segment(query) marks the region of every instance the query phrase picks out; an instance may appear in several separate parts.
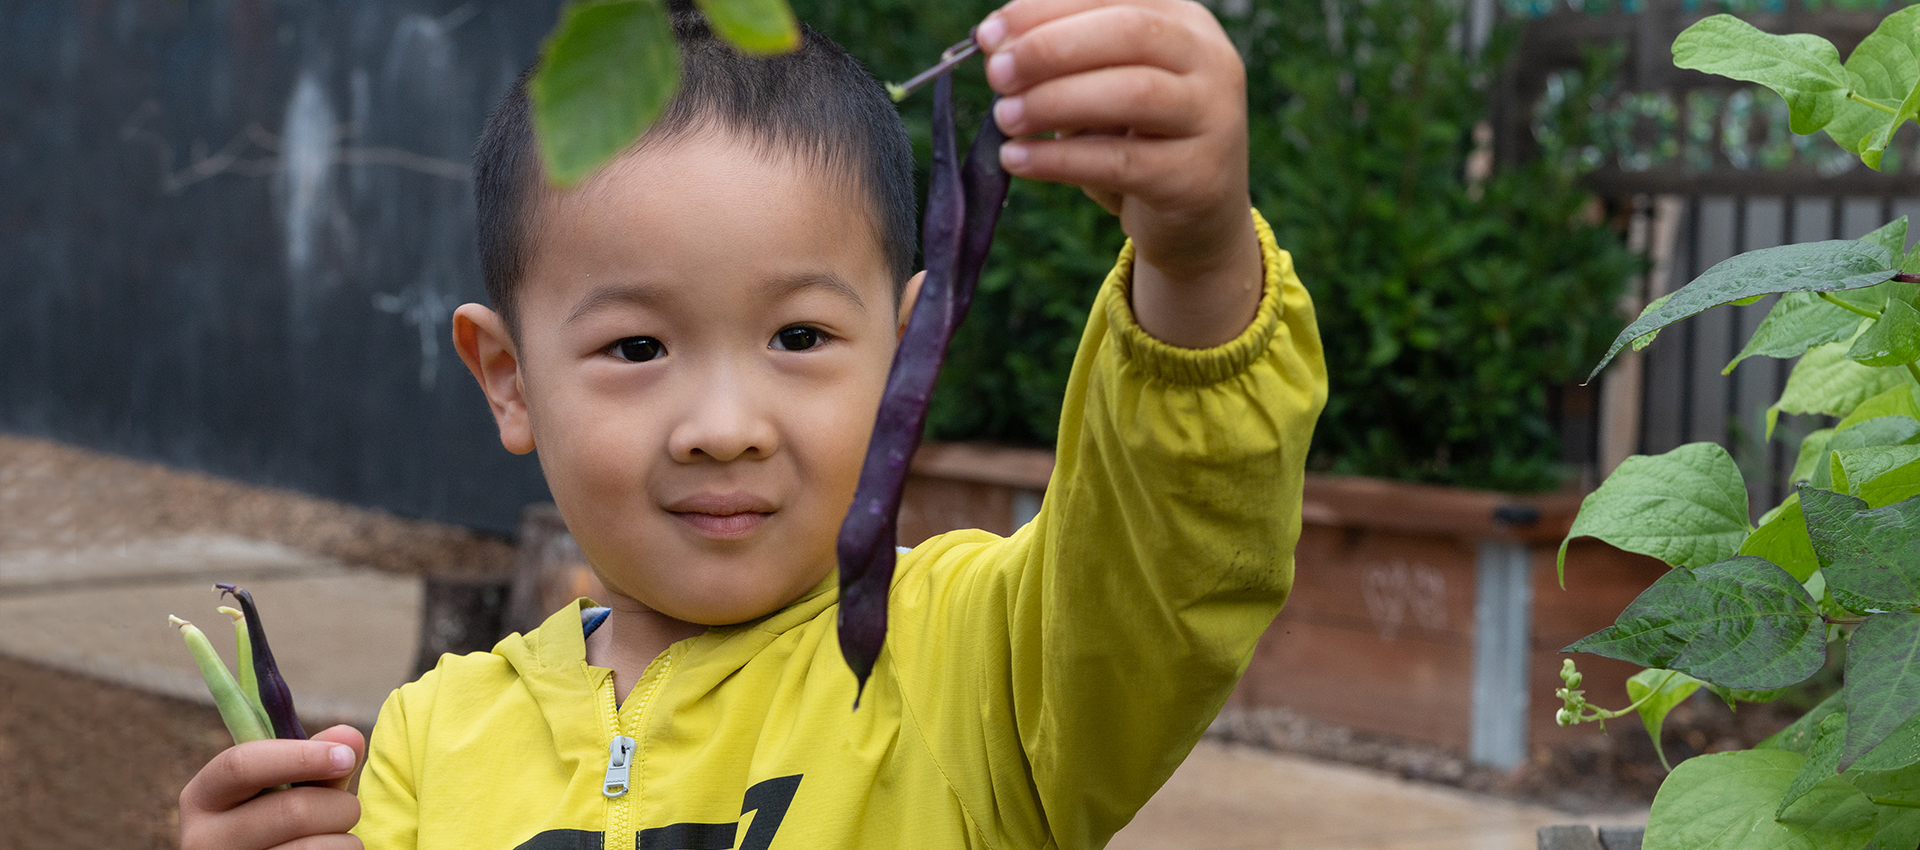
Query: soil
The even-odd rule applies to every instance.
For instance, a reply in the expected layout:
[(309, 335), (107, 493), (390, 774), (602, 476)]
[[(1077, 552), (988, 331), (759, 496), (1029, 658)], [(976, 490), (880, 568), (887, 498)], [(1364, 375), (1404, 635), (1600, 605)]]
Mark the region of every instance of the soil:
[(0, 850), (80, 850), (84, 848), (175, 848), (178, 794), (195, 770), (232, 742), (213, 707), (144, 693), (0, 656), (0, 825)]
[(510, 541), (456, 526), (403, 518), (380, 511), (350, 506), (284, 490), (264, 488), (42, 440), (0, 435), (0, 534), (0, 553), (37, 549), (60, 549), (211, 533), (271, 542), (345, 562), (403, 573), (470, 572), (500, 574), (511, 566), (514, 550)]

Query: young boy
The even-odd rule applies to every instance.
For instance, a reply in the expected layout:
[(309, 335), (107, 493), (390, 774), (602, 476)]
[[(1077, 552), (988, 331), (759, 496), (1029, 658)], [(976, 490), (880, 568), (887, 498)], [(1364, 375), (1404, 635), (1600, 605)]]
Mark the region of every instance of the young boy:
[(454, 316), (456, 346), (487, 395), (505, 447), (538, 454), (557, 505), (608, 593), (606, 614), (577, 603), (487, 653), (447, 659), (383, 707), (356, 799), (343, 789), (363, 746), (357, 732), (338, 726), (308, 740), (251, 742), (220, 754), (181, 793), (183, 847), (642, 848), (1101, 847), (1177, 767), (1222, 704), (1290, 586), (1305, 451), (1326, 383), (1309, 300), (1248, 200), (1244, 76), (1234, 49), (1206, 8), (1181, 0), (1014, 0), (978, 27), (1001, 126), (1018, 137), (1001, 155), (1015, 176), (1076, 184), (1120, 218), (1131, 240), (1095, 303), (1067, 391), (1056, 470), (1039, 517), (1010, 537), (956, 531), (902, 555), (891, 596), (891, 633), (859, 706), (835, 638), (834, 538), (854, 488), (894, 347), (914, 296), (912, 167), (904, 131), (879, 87), (831, 43), (810, 32), (801, 54), (762, 62), (733, 56), (680, 12), (687, 83), (666, 116), (637, 147), (576, 189), (552, 190), (537, 172), (522, 93), (490, 119), (475, 175), (491, 308), (465, 304)]

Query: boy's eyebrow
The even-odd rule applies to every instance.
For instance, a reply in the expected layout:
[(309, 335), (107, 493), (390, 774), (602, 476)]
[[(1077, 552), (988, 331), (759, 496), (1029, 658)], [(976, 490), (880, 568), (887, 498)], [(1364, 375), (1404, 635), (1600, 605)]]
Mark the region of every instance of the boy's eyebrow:
[(655, 284), (632, 282), (604, 284), (595, 288), (579, 301), (562, 324), (570, 324), (603, 307), (624, 304), (640, 306), (650, 306), (658, 303), (666, 298), (665, 287)]
[(856, 289), (844, 279), (831, 271), (819, 272), (803, 272), (771, 278), (765, 285), (769, 295), (774, 298), (786, 297), (804, 289), (819, 287), (845, 298), (865, 314), (867, 307)]

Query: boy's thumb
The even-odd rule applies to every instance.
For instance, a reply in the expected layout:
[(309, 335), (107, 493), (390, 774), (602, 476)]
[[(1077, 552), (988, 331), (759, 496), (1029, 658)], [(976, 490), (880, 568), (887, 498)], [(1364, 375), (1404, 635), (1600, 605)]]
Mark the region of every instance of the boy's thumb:
[(312, 735), (310, 739), (344, 746), (351, 750), (353, 766), (337, 779), (324, 783), (326, 786), (352, 792), (357, 784), (359, 766), (363, 763), (366, 746), (365, 738), (360, 731), (351, 726), (342, 724), (334, 726)]

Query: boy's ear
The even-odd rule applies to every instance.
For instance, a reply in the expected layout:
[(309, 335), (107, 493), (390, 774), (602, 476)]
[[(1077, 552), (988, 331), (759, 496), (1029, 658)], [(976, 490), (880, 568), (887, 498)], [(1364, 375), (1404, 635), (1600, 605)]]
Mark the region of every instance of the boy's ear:
[(921, 270), (913, 275), (905, 284), (902, 289), (899, 306), (897, 313), (897, 337), (903, 337), (905, 331), (919, 292), (926, 274), (926, 270)]
[(498, 313), (480, 304), (468, 303), (457, 308), (452, 319), (452, 334), (456, 350), (486, 395), (504, 447), (515, 454), (526, 454), (535, 448), (516, 348), (503, 319)]

